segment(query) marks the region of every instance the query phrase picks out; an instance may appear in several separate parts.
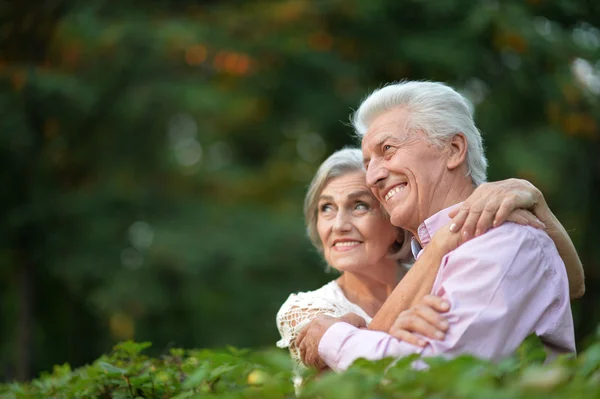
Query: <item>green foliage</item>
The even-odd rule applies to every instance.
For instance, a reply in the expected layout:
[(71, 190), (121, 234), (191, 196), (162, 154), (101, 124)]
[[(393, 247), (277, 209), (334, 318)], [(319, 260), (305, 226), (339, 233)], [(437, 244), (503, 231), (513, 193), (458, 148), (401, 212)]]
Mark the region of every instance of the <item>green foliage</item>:
[[(148, 357), (141, 352), (151, 344), (128, 341), (116, 345), (111, 353), (100, 358), (91, 365), (72, 370), (68, 364), (54, 367), (52, 373), (44, 373), (32, 382), (0, 385), (0, 396), (6, 399), (31, 398), (78, 398), (87, 397), (110, 398), (285, 398), (293, 398), (295, 394), (292, 385), (292, 366), (287, 351), (272, 349), (260, 351), (241, 350), (231, 347), (221, 350), (193, 350), (171, 349), (168, 353), (156, 358)], [(429, 368), (425, 371), (412, 368), (417, 356), (412, 356), (395, 361), (387, 358), (373, 363), (360, 358), (344, 373), (325, 373), (320, 375), (307, 371), (300, 397), (325, 399), (332, 398), (356, 399), (371, 398), (545, 398), (591, 398), (600, 396), (600, 339), (578, 356), (563, 356), (543, 366), (543, 349), (537, 338), (529, 337), (514, 355), (496, 364), (468, 356), (464, 356), (451, 360), (438, 358), (426, 359)]]

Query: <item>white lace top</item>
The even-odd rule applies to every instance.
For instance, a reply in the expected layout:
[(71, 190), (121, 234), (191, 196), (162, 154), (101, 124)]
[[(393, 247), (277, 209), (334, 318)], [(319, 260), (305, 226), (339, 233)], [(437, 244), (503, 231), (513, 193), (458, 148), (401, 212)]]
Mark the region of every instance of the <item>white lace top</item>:
[(277, 342), (277, 346), (281, 348), (288, 348), (299, 369), (303, 367), (298, 349), (295, 344), (295, 340), (299, 332), (316, 316), (320, 314), (336, 317), (340, 317), (350, 312), (355, 313), (364, 318), (367, 324), (371, 323), (372, 318), (361, 308), (347, 299), (344, 294), (338, 283), (334, 280), (316, 290), (308, 292), (301, 292), (297, 294), (291, 294), (281, 307), (276, 316), (277, 326), (282, 338)]

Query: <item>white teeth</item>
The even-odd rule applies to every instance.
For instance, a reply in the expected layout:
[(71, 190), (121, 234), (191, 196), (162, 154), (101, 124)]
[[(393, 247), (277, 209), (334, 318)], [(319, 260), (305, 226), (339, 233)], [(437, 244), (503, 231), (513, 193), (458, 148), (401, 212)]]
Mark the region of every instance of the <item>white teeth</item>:
[(359, 242), (357, 241), (347, 241), (343, 242), (338, 242), (333, 245), (335, 246), (350, 246), (359, 244)]
[(385, 201), (387, 201), (396, 194), (402, 190), (405, 186), (405, 184), (400, 185), (390, 190), (384, 197)]

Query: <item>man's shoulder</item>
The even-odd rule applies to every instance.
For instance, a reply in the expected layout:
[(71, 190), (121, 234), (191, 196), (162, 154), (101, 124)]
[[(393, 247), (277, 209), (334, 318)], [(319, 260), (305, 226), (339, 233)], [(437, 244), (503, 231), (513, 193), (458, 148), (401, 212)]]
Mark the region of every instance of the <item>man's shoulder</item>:
[(447, 255), (446, 262), (443, 267), (444, 273), (463, 279), (478, 279), (482, 281), (504, 281), (510, 286), (530, 287), (547, 278), (552, 279), (554, 287), (566, 287), (566, 275), (564, 265), (552, 241), (544, 231), (527, 226), (510, 223), (505, 224), (489, 231), (483, 235), (469, 240)]
[(501, 225), (488, 231), (484, 234), (469, 241), (477, 245), (485, 245), (489, 242), (504, 242), (517, 246), (521, 242), (525, 242), (535, 244), (543, 247), (548, 243), (552, 243), (552, 241), (546, 232), (542, 229), (535, 228), (530, 226), (526, 226), (510, 222), (506, 222)]
[(460, 246), (454, 251), (455, 255), (464, 256), (475, 256), (479, 258), (492, 258), (504, 259), (513, 258), (534, 260), (533, 258), (559, 257), (553, 242), (544, 230), (509, 222), (506, 222), (500, 226), (492, 229), (480, 236), (473, 238)]

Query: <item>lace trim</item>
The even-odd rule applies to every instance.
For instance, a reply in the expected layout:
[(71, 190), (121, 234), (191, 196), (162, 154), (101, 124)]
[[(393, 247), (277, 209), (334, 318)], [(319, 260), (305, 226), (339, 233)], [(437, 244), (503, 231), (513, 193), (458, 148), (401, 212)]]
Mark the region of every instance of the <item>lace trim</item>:
[(277, 346), (281, 348), (289, 348), (292, 358), (301, 368), (304, 367), (301, 360), (298, 348), (296, 347), (295, 340), (302, 329), (314, 319), (317, 315), (321, 314), (335, 317), (339, 317), (351, 312), (357, 313), (368, 322), (372, 319), (358, 306), (348, 301), (335, 281), (333, 281), (315, 291), (290, 295), (279, 311), (276, 318), (277, 326), (282, 338), (277, 342)]

